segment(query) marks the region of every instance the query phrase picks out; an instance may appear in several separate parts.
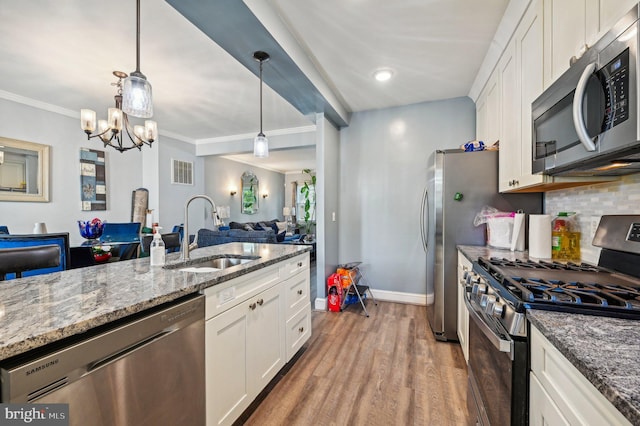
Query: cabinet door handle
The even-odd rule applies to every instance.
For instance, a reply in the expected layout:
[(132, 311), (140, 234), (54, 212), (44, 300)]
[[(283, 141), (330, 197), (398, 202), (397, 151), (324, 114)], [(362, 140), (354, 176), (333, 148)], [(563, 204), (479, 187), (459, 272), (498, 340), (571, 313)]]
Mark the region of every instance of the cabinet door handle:
[(256, 308), (256, 303), (251, 303), (249, 306), (249, 307), (251, 310), (255, 310)]
[(297, 266), (300, 267), (302, 267), (303, 263), (302, 262), (298, 262)]
[(304, 332), (304, 327), (300, 327), (299, 330), (300, 333)]
[(264, 302), (263, 299), (259, 299), (257, 302), (258, 305), (262, 306)]
[(302, 295), (303, 293), (303, 292), (301, 289), (297, 291), (298, 296), (299, 295)]

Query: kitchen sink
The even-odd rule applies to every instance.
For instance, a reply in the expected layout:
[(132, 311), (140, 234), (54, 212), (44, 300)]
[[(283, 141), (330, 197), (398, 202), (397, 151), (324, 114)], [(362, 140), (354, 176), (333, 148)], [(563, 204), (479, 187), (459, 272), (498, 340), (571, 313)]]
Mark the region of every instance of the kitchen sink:
[(190, 272), (213, 272), (229, 268), (251, 262), (260, 258), (259, 256), (220, 255), (212, 258), (192, 259), (190, 261), (164, 265), (166, 269), (178, 269)]

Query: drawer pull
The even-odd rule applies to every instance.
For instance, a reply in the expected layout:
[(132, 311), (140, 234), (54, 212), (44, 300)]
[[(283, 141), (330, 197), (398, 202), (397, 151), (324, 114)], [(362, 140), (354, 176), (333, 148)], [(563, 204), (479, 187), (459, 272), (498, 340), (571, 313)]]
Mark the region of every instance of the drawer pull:
[(262, 306), (264, 302), (263, 299), (259, 299), (257, 302), (258, 305)]
[(298, 262), (297, 266), (300, 267), (302, 267), (303, 263), (302, 262)]
[(251, 303), (249, 306), (249, 307), (251, 310), (255, 310), (256, 308), (256, 303)]
[(301, 289), (297, 291), (298, 296), (299, 295), (302, 295), (303, 293), (303, 289), (302, 291)]
[(304, 332), (304, 327), (300, 327), (299, 330), (300, 333)]

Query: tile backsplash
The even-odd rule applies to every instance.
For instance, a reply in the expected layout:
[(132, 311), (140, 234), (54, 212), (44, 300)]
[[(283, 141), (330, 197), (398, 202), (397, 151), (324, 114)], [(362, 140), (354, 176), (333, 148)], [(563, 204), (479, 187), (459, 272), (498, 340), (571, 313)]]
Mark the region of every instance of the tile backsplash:
[(607, 214), (640, 214), (640, 173), (622, 177), (617, 181), (562, 190), (552, 191), (545, 193), (545, 213), (555, 216), (558, 212), (565, 211), (577, 212), (581, 231), (581, 256), (583, 260), (592, 263), (597, 263), (601, 249), (591, 245), (595, 229), (601, 216)]

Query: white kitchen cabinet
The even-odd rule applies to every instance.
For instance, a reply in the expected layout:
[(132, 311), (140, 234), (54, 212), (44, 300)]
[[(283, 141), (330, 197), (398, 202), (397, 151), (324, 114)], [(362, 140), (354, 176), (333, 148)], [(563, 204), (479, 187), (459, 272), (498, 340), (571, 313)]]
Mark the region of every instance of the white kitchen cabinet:
[(530, 341), (531, 345), (530, 399), (529, 418), (531, 426), (550, 424), (590, 425), (628, 425), (632, 424), (570, 363), (541, 333), (531, 324)]
[(571, 57), (579, 58), (587, 48), (593, 46), (621, 17), (638, 4), (637, 0), (544, 0), (544, 12), (545, 62), (544, 85), (545, 89), (551, 84), (565, 71), (569, 68)]
[[(228, 425), (235, 421), (308, 339), (311, 334), (311, 313), (309, 297), (309, 253), (282, 262), (205, 289), (205, 333), (207, 425)], [(303, 332), (292, 333), (290, 329), (294, 325)]]
[(544, 91), (544, 68), (543, 64), (547, 64), (543, 50), (544, 31), (543, 18), (543, 5), (549, 0), (534, 0), (530, 4), (504, 52), (498, 65), (497, 69), (501, 75), (502, 109), (502, 124), (500, 138), (499, 167), (499, 192), (538, 192), (588, 184), (612, 179), (599, 177), (555, 177), (532, 173), (532, 102)]
[(547, 87), (569, 68), (571, 58), (575, 56), (579, 57), (584, 52), (588, 37), (597, 33), (598, 28), (593, 26), (593, 20), (588, 20), (587, 7), (592, 0), (544, 0), (544, 37), (545, 45), (544, 50), (545, 54), (544, 69), (544, 86)]
[(284, 293), (286, 326), (286, 361), (288, 362), (309, 338), (311, 331), (311, 307), (309, 291), (310, 287), (310, 278), (307, 265), (307, 273), (300, 272), (283, 282), (282, 289)]
[(468, 362), (469, 342), (468, 343), (469, 331), (469, 314), (464, 301), (464, 296), (465, 288), (463, 284), (465, 272), (470, 272), (472, 268), (472, 263), (458, 250), (458, 290), (457, 313), (457, 334), (465, 360)]
[(600, 35), (608, 30), (623, 16), (633, 8), (638, 6), (638, 0), (598, 0), (599, 11)]
[(276, 285), (241, 303), (206, 322), (206, 343), (207, 425), (231, 424), (244, 411), (258, 394), (285, 364), (284, 341), (284, 330), (282, 326), (283, 307), (281, 296), (280, 286)]
[(506, 48), (498, 65), (497, 71), (500, 76), (501, 106), (500, 110), (501, 114), (500, 148), (499, 155), (499, 188), (502, 192), (513, 188), (515, 178), (521, 175), (520, 153), (522, 145), (519, 140), (520, 134), (520, 95), (519, 88), (520, 84), (517, 72), (515, 43), (513, 39)]
[(500, 106), (500, 89), (499, 78), (500, 76), (498, 72), (494, 72), (491, 76), (485, 87), (481, 93), (476, 104), (476, 113), (477, 117), (476, 128), (476, 138), (489, 145), (500, 139)]

